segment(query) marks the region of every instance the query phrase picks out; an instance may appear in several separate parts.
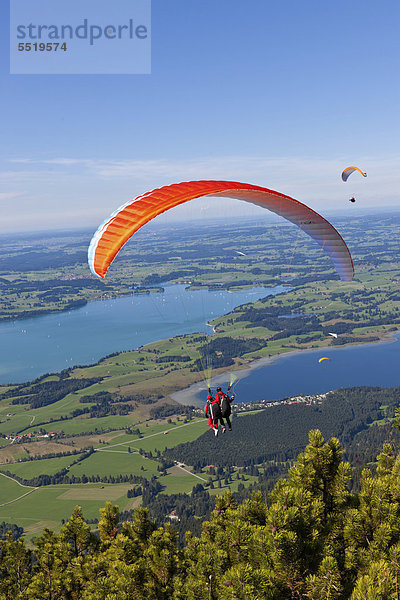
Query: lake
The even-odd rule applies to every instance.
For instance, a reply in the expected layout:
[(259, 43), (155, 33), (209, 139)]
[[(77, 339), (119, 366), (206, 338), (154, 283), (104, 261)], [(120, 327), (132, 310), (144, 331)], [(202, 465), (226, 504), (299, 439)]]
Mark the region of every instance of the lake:
[[(255, 368), (236, 372), (240, 379), (233, 385), (237, 402), (272, 400), (304, 394), (317, 394), (340, 388), (358, 386), (380, 386), (385, 387), (400, 386), (400, 334), (396, 334), (391, 342), (382, 342), (370, 344), (289, 353), (273, 359), (262, 359)], [(204, 405), (205, 397), (204, 385), (199, 384), (173, 395), (176, 400), (185, 404)], [(213, 389), (218, 385), (226, 386), (230, 375), (212, 379)], [(329, 361), (317, 362), (322, 357), (329, 357)]]
[(199, 290), (190, 292), (185, 284), (165, 284), (163, 293), (144, 294), (102, 301), (92, 302), (81, 308), (71, 311), (27, 319), (0, 323), (0, 383), (21, 382), (28, 381), (48, 372), (58, 372), (71, 366), (93, 364), (106, 355), (116, 352), (135, 349), (142, 345), (181, 334), (197, 332), (212, 332), (212, 328), (206, 324), (211, 319), (226, 314), (236, 307), (269, 295), (275, 295), (288, 289), (281, 285), (273, 288), (257, 287), (236, 292)]
[[(109, 353), (134, 349), (147, 343), (181, 334), (200, 331), (212, 333), (207, 321), (227, 313), (237, 306), (273, 294), (284, 292), (286, 288), (282, 285), (271, 288), (258, 287), (237, 292), (196, 290), (190, 291), (183, 285), (164, 285), (164, 293), (146, 294), (90, 303), (84, 307), (72, 311), (0, 324), (0, 383), (28, 381), (45, 373), (58, 371), (79, 364), (93, 364)], [(382, 386), (400, 386), (400, 339), (397, 335), (392, 343), (379, 343), (286, 354), (246, 371), (237, 372), (240, 380), (235, 386), (237, 401), (270, 400), (301, 394), (316, 394), (339, 388), (363, 385)], [(173, 395), (179, 402), (202, 404), (204, 399), (205, 382)], [(212, 380), (213, 386), (227, 382), (229, 375)], [(317, 363), (323, 355), (332, 360)]]

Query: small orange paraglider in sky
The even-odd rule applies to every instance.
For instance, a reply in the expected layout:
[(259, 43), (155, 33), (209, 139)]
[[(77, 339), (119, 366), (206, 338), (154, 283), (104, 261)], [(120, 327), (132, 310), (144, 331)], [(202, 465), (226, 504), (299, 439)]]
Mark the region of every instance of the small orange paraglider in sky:
[(357, 167), (353, 166), (348, 166), (350, 167), (345, 168), (342, 173), (341, 176), (343, 181), (346, 182), (349, 177), (353, 172), (358, 171), (363, 177), (367, 177), (367, 173), (362, 171), (362, 170)]

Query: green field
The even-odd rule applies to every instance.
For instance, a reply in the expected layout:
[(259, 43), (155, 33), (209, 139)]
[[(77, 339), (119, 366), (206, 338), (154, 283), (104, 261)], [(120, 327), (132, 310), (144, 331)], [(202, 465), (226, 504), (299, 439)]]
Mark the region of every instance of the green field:
[(207, 430), (207, 423), (206, 419), (198, 419), (188, 423), (156, 425), (151, 427), (147, 430), (142, 430), (143, 438), (129, 436), (124, 434), (113, 439), (107, 446), (112, 447), (130, 447), (133, 449), (142, 449), (147, 452), (173, 447), (178, 444), (195, 439)]
[(138, 453), (133, 452), (129, 453), (127, 449), (123, 450), (114, 450), (98, 451), (85, 460), (72, 466), (69, 470), (69, 474), (78, 476), (87, 475), (112, 476), (117, 474), (126, 475), (141, 475), (148, 478), (158, 473), (157, 468), (158, 464), (157, 462), (143, 457)]
[(79, 455), (60, 457), (48, 459), (34, 460), (18, 463), (0, 466), (0, 468), (18, 476), (24, 479), (29, 479), (42, 474), (52, 475), (64, 468), (66, 468), (74, 461), (79, 460)]
[[(95, 432), (96, 430), (113, 429), (120, 429), (135, 424), (135, 420), (128, 415), (126, 416), (109, 416), (101, 418), (95, 418), (91, 419), (85, 418), (78, 418), (67, 420), (53, 422), (47, 425), (40, 426), (46, 431), (62, 431), (67, 435), (71, 435), (88, 432)], [(33, 427), (25, 430), (25, 433), (33, 432), (37, 432), (37, 428)]]
[(189, 493), (196, 484), (200, 483), (204, 485), (204, 481), (198, 477), (184, 472), (177, 467), (173, 467), (168, 470), (168, 475), (159, 477), (158, 481), (163, 485), (163, 493), (170, 494)]
[(11, 479), (0, 473), (0, 505), (2, 505), (13, 501), (33, 489), (29, 486), (23, 486), (15, 481)]
[[(16, 523), (23, 527), (25, 534), (29, 537), (40, 532), (46, 527), (56, 530), (60, 528), (62, 519), (68, 519), (77, 505), (83, 506), (85, 517), (91, 519), (99, 517), (99, 509), (104, 507), (105, 502), (109, 500), (119, 505), (122, 510), (128, 505), (127, 491), (131, 486), (122, 484), (113, 486), (88, 484), (84, 486), (73, 485), (47, 486), (36, 489), (32, 493), (16, 502), (0, 508), (0, 521)], [(19, 488), (25, 491), (26, 488)]]

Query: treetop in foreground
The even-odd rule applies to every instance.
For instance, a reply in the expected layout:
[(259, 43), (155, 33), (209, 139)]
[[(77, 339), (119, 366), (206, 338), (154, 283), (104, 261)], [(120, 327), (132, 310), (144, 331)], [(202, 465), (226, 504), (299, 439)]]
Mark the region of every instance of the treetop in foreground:
[(259, 493), (239, 505), (230, 491), (217, 500), (215, 509), (198, 538), (188, 532), (186, 547), (178, 549), (177, 534), (170, 523), (160, 527), (150, 519), (145, 508), (136, 509), (131, 521), (120, 523), (118, 507), (108, 503), (101, 511), (98, 535), (91, 532), (78, 506), (57, 535), (47, 529), (36, 539), (34, 550), (29, 550), (21, 539), (14, 541), (11, 532), (0, 547), (0, 599), (121, 600), (145, 599), (156, 600), (248, 600), (321, 599), (382, 600), (398, 598), (400, 571), (400, 455), (387, 443), (378, 457), (376, 473), (363, 469), (360, 494), (349, 493), (350, 465), (343, 461), (341, 445), (335, 437), (325, 442), (318, 429), (309, 433), (309, 443), (286, 478), (279, 481), (268, 498)]

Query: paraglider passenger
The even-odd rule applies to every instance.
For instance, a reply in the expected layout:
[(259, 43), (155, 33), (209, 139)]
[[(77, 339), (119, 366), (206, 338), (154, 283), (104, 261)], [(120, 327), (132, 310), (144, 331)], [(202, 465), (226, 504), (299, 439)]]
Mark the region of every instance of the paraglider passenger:
[(208, 418), (208, 422), (209, 426), (213, 429), (215, 436), (218, 436), (218, 422), (221, 418), (221, 410), (220, 405), (218, 400), (212, 396), (210, 388), (208, 390), (207, 402), (205, 408), (205, 414)]

